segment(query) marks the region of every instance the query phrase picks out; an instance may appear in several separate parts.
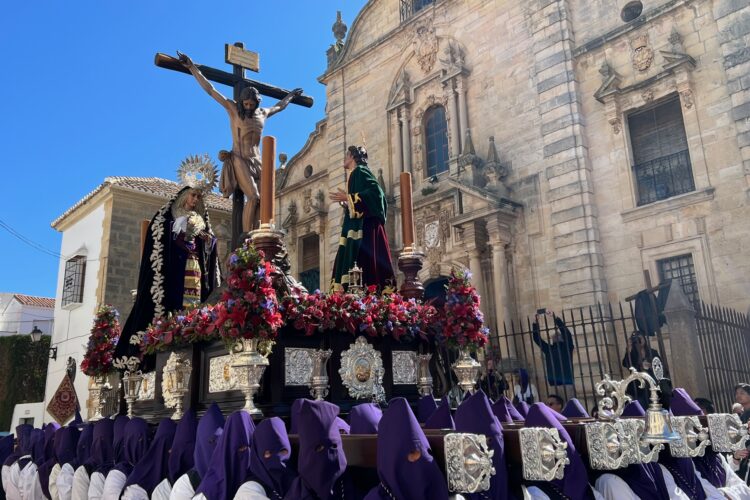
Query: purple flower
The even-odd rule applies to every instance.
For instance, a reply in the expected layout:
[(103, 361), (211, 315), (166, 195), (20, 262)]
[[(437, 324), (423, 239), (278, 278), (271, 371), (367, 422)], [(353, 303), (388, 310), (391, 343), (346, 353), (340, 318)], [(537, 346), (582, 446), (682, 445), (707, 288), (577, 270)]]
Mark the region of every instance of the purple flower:
[(266, 273), (265, 267), (261, 266), (259, 266), (257, 271), (257, 275), (260, 279), (261, 278), (265, 277)]
[(230, 257), (230, 259), (229, 260), (231, 265), (235, 265), (239, 261), (239, 257), (235, 254), (233, 253)]

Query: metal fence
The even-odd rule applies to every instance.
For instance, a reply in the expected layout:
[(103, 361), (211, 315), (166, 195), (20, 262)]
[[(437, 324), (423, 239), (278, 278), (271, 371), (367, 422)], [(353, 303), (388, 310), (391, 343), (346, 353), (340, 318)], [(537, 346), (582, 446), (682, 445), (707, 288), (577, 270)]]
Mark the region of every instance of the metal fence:
[(697, 330), (711, 399), (714, 403), (717, 411), (729, 411), (734, 401), (733, 387), (739, 382), (750, 382), (750, 317), (731, 309), (700, 302), (696, 315)]
[[(527, 369), (536, 401), (547, 401), (549, 395), (556, 394), (564, 400), (576, 397), (590, 410), (596, 406), (600, 398), (594, 387), (607, 374), (616, 379), (627, 376), (628, 355), (632, 332), (637, 330), (633, 303), (618, 303), (565, 310), (559, 315), (570, 332), (572, 349), (553, 349), (555, 337), (559, 335), (564, 341), (564, 332), (555, 326), (552, 315), (539, 316), (539, 338), (534, 341), (533, 317), (505, 326), (502, 333), (491, 337), (487, 355), (506, 382), (505, 388), (502, 383), (499, 389), (512, 399), (515, 385), (519, 384), (517, 372), (519, 368)], [(717, 411), (730, 411), (734, 397), (733, 387), (739, 382), (750, 382), (750, 318), (746, 315), (730, 309), (701, 303), (695, 315), (695, 325), (706, 370), (709, 394), (695, 394), (694, 397), (709, 397), (714, 403)], [(647, 349), (657, 350), (666, 367), (691, 360), (672, 360), (669, 325), (665, 325), (663, 329), (647, 339)], [(565, 352), (569, 352), (570, 364), (564, 360)], [(680, 380), (673, 380), (675, 387), (680, 386)], [(569, 365), (570, 373), (564, 373)]]

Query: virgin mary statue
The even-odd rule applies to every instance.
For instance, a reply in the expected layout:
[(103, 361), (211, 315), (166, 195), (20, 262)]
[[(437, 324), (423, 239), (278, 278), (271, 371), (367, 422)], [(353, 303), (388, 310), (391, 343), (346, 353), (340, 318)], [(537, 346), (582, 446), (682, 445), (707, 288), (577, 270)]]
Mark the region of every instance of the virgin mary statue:
[[(140, 354), (137, 333), (145, 330), (154, 319), (172, 312), (197, 306), (208, 298), (211, 293), (220, 283), (220, 273), (217, 260), (216, 239), (212, 230), (204, 200), (215, 184), (216, 170), (209, 158), (195, 156), (184, 160), (179, 170), (182, 187), (152, 218), (147, 230), (141, 259), (136, 300), (124, 326), (115, 351), (116, 364), (124, 368), (125, 361)], [(153, 368), (151, 360), (145, 359), (140, 368), (146, 370)]]

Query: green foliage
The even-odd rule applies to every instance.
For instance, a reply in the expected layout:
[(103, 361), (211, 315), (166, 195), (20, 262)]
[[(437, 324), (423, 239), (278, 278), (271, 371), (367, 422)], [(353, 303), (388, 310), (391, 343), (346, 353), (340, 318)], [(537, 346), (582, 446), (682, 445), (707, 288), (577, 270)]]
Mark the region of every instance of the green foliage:
[(45, 336), (37, 343), (32, 343), (29, 335), (16, 335), (5, 337), (0, 337), (0, 430), (5, 431), (10, 427), (14, 406), (19, 403), (41, 402), (44, 397), (50, 342), (50, 336)]

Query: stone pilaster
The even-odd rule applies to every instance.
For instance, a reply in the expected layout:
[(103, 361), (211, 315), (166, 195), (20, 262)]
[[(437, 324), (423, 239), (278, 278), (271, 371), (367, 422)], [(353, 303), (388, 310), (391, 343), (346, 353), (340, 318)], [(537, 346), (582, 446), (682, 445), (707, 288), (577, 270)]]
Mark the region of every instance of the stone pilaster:
[(715, 0), (713, 4), (713, 15), (716, 21), (719, 32), (718, 38), (725, 72), (727, 77), (727, 86), (731, 101), (731, 107), (730, 116), (734, 121), (737, 128), (737, 137), (743, 163), (743, 168), (748, 196), (750, 199), (750, 4), (745, 0)]
[(567, 0), (533, 0), (530, 26), (534, 45), (534, 73), (539, 100), (540, 123), (543, 139), (543, 162), (547, 188), (546, 198), (549, 205), (556, 259), (556, 269), (559, 275), (559, 292), (563, 307), (572, 307), (605, 302), (607, 287), (604, 274), (593, 188), (593, 182), (582, 114), (581, 103), (572, 54), (575, 45)]

